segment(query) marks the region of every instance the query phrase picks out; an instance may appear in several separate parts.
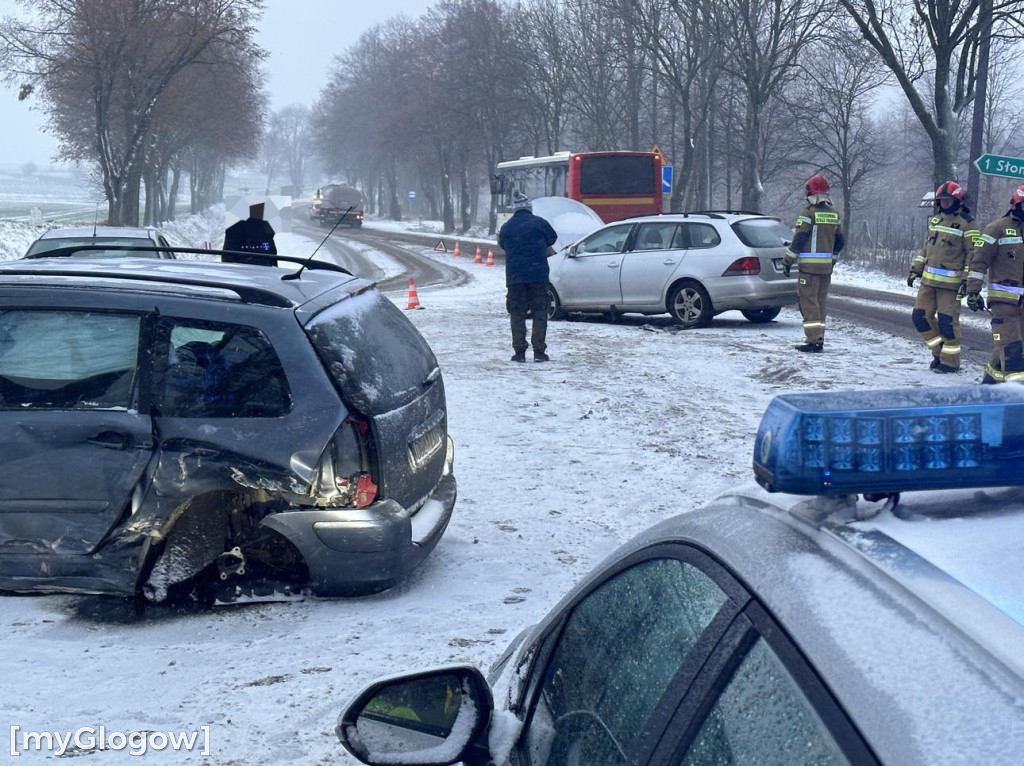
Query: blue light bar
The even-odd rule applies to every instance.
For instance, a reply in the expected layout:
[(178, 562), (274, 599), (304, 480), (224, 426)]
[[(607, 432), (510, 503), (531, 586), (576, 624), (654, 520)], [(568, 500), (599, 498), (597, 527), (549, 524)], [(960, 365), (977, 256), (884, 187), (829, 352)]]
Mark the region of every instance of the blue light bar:
[(882, 493), (953, 488), (1024, 485), (1024, 385), (1004, 384), (996, 386), (796, 394), (775, 397), (766, 409), (755, 441), (753, 466), (757, 482), (769, 491), (817, 495)]

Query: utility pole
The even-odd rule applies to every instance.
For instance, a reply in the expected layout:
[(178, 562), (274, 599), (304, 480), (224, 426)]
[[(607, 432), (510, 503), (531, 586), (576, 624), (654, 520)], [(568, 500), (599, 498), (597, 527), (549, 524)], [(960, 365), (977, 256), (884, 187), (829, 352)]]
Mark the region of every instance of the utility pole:
[(976, 215), (980, 212), (980, 173), (975, 162), (983, 152), (989, 59), (992, 30), (992, 0), (981, 0), (979, 12), (979, 46), (978, 63), (973, 111), (967, 186), (967, 197), (974, 206)]

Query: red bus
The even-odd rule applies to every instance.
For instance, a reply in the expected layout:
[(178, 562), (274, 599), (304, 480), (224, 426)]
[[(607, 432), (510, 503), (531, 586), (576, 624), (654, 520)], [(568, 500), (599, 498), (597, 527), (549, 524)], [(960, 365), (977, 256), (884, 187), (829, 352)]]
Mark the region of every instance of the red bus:
[(499, 226), (511, 213), (512, 198), (521, 193), (530, 199), (548, 196), (565, 196), (591, 207), (606, 223), (636, 216), (663, 213), (663, 206), (660, 157), (654, 152), (609, 151), (579, 153), (561, 152), (545, 157), (529, 157), (498, 163), (497, 168), (499, 199)]

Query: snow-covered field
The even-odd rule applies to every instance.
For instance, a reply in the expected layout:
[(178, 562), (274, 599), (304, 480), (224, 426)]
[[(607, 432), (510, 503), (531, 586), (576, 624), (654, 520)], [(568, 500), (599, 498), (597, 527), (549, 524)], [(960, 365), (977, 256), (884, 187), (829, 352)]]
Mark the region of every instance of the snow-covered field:
[[(580, 319), (550, 324), (548, 364), (512, 364), (502, 271), (461, 260), (473, 279), (459, 288), (420, 288), (424, 310), (407, 314), (436, 350), (445, 375), (460, 496), (449, 531), (423, 567), (401, 586), (371, 598), (223, 607), (208, 613), (177, 614), (154, 610), (138, 618), (117, 601), (65, 596), (0, 598), (0, 707), (4, 724), (28, 730), (68, 731), (102, 724), (110, 731), (172, 731), (211, 726), (212, 764), (353, 762), (338, 745), (332, 727), (344, 704), (369, 681), (383, 674), (448, 663), (490, 664), (520, 628), (540, 618), (571, 585), (621, 542), (660, 519), (690, 510), (736, 484), (751, 482), (750, 453), (760, 414), (773, 396), (784, 392), (936, 385), (920, 345), (839, 322), (830, 325), (828, 354), (807, 356), (791, 349), (802, 338), (798, 313), (789, 309), (770, 325), (752, 325), (737, 314), (721, 315), (706, 329), (678, 332), (663, 319), (628, 318), (616, 324)], [(92, 754), (97, 763), (127, 762), (128, 751)], [(167, 752), (149, 755), (160, 762), (192, 762), (190, 755)], [(423, 247), (424, 256), (451, 261), (450, 257)], [(871, 348), (871, 364), (864, 364), (863, 348)], [(390, 296), (402, 307), (406, 295)]]

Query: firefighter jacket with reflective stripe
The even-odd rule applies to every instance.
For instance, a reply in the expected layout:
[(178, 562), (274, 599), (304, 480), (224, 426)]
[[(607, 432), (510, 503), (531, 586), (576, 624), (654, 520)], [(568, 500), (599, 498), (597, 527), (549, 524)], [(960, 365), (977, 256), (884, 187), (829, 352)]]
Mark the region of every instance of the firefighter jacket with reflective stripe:
[(980, 236), (980, 231), (971, 223), (972, 218), (963, 211), (939, 211), (928, 220), (928, 230), (923, 247), (912, 262), (911, 271), (922, 277), (922, 284), (931, 287), (957, 290), (961, 282), (966, 279), (974, 248), (974, 239)]
[(1010, 213), (988, 225), (980, 235), (975, 248), (969, 271), (967, 288), (969, 292), (980, 292), (986, 273), (988, 278), (988, 302), (1017, 304), (1024, 293), (1024, 245), (1021, 240), (1024, 233), (1024, 220), (1017, 218)]
[(794, 237), (785, 257), (787, 262), (791, 264), (796, 263), (800, 272), (806, 274), (828, 275), (832, 273), (835, 256), (842, 250), (844, 243), (839, 215), (828, 201), (809, 205), (798, 215), (794, 228)]

